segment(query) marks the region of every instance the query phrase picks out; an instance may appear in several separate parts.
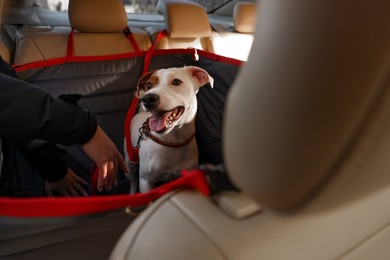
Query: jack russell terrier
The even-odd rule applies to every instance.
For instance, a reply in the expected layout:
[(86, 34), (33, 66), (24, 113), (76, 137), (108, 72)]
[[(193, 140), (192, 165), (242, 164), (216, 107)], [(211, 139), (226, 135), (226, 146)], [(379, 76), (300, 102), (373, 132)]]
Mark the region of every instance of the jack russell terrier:
[[(192, 169), (198, 167), (198, 149), (195, 137), (195, 117), (197, 110), (197, 101), (196, 94), (200, 87), (208, 83), (213, 87), (213, 80), (205, 70), (194, 66), (185, 66), (187, 67), (163, 69), (149, 72), (139, 79), (135, 96), (141, 100), (141, 109), (131, 120), (131, 141), (139, 156), (139, 181), (133, 173), (127, 175), (131, 182), (130, 193), (135, 194), (139, 182), (139, 190), (143, 193), (151, 190), (156, 182), (171, 180), (179, 176), (182, 169)], [(129, 163), (129, 157), (125, 147), (125, 157)]]

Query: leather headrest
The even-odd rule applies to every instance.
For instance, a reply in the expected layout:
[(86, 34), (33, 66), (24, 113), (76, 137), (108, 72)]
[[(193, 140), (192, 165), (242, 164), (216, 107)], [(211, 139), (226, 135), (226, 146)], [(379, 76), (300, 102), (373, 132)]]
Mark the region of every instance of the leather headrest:
[(194, 3), (190, 0), (159, 0), (157, 4), (156, 9), (157, 13), (164, 16), (166, 15), (166, 4), (170, 2), (171, 3), (177, 3), (190, 2)]
[(94, 33), (118, 32), (124, 30), (127, 26), (127, 18), (123, 4), (121, 0), (70, 0), (68, 10), (69, 18), (72, 28), (81, 32)]
[(240, 2), (235, 5), (233, 15), (233, 22), (235, 31), (243, 33), (254, 33), (255, 29), (256, 11), (256, 5), (255, 3), (245, 2)]
[(211, 28), (209, 23), (207, 14), (204, 8), (200, 5), (194, 2), (187, 1), (169, 0), (160, 0), (157, 7), (159, 13), (164, 16), (169, 37), (172, 38), (188, 38), (209, 37), (211, 34)]

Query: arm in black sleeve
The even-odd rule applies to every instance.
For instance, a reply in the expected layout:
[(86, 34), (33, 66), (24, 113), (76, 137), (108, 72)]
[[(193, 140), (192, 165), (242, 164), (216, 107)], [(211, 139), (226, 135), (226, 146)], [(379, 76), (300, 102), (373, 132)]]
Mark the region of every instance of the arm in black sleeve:
[(31, 164), (35, 165), (44, 179), (51, 182), (60, 180), (66, 175), (67, 171), (67, 167), (62, 160), (63, 155), (67, 152), (65, 150), (58, 147), (52, 143), (46, 143), (34, 145), (33, 142), (18, 142), (17, 146), (29, 160)]
[(89, 112), (84, 110), (76, 105), (71, 104), (52, 96), (43, 90), (31, 84), (4, 74), (0, 74), (0, 137), (15, 140), (25, 140), (40, 139), (55, 143), (59, 143), (64, 145), (83, 144), (89, 141), (96, 132), (97, 124), (95, 117)]

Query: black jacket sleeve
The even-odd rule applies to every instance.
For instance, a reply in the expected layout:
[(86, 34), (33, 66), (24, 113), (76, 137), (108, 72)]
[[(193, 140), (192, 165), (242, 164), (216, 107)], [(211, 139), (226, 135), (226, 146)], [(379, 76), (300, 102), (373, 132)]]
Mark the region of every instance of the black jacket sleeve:
[(55, 143), (67, 145), (71, 145), (76, 143), (83, 144), (89, 141), (96, 131), (97, 125), (95, 117), (89, 112), (84, 110), (76, 105), (71, 104), (52, 96), (43, 90), (33, 85), (0, 72), (0, 137), (15, 140), (25, 140), (40, 139)]
[[(79, 144), (83, 144), (89, 141), (96, 132), (97, 124), (95, 117), (89, 112), (84, 110), (76, 105), (53, 97), (41, 89), (33, 85), (18, 79), (16, 73), (10, 65), (2, 60), (0, 55), (0, 138), (8, 139), (13, 141), (30, 161), (38, 168), (41, 175), (48, 181), (56, 181), (62, 178), (66, 173), (67, 169), (66, 165), (62, 162), (62, 156), (65, 151), (57, 147), (55, 143), (66, 145)], [(28, 142), (34, 139), (41, 139), (49, 142), (33, 149), (29, 148)]]
[(31, 147), (30, 142), (20, 142), (15, 144), (19, 149), (30, 162), (31, 164), (36, 166), (39, 172), (44, 179), (51, 182), (59, 180), (65, 176), (67, 172), (67, 167), (62, 160), (63, 155), (67, 152), (63, 149), (59, 148), (53, 143), (46, 143), (40, 144), (35, 147)]

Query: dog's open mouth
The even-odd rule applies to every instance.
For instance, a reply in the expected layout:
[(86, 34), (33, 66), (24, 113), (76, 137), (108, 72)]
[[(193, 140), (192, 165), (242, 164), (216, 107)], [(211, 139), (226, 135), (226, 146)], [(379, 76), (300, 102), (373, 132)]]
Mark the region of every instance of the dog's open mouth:
[(184, 111), (184, 107), (182, 106), (178, 106), (171, 110), (167, 111), (154, 111), (152, 112), (152, 116), (149, 120), (149, 128), (154, 131), (157, 132), (161, 132), (163, 131), (167, 128), (171, 127), (173, 122), (179, 119), (181, 115), (182, 115)]

